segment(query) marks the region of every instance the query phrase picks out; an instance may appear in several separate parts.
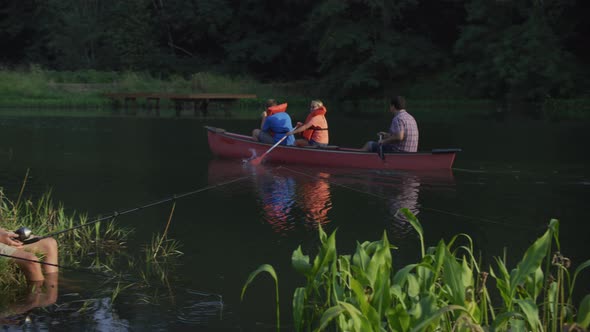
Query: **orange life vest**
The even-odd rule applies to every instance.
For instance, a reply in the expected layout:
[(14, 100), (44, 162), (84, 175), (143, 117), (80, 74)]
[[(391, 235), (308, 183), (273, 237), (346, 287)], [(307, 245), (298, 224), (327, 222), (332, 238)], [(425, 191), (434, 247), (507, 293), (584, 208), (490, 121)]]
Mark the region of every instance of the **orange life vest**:
[(288, 105), (287, 103), (283, 103), (283, 104), (276, 105), (274, 106), (268, 107), (266, 111), (268, 117), (269, 116), (274, 115), (274, 114), (287, 111), (286, 110)]
[[(313, 117), (318, 116), (323, 116), (327, 113), (327, 109), (324, 106), (320, 106), (320, 107), (311, 112), (310, 112), (305, 121), (305, 123), (308, 123)], [(328, 128), (323, 128), (315, 126), (311, 126), (311, 127), (302, 132), (302, 136), (308, 141), (312, 138), (314, 131), (319, 130), (328, 130)]]
[[(286, 110), (288, 105), (287, 103), (282, 103), (284, 104), (281, 104), (273, 106), (267, 108), (266, 112), (267, 116), (271, 116), (278, 113), (287, 111)], [(274, 132), (273, 134), (272, 130), (269, 130), (269, 134), (273, 137), (274, 137)]]

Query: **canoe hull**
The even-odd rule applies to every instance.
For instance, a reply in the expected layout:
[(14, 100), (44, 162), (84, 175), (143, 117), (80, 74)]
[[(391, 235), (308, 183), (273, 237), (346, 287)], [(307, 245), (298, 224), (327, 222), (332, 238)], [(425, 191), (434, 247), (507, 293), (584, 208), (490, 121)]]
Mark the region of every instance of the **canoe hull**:
[[(340, 148), (334, 149), (304, 148), (279, 145), (265, 157), (264, 162), (308, 165), (339, 168), (338, 167), (373, 169), (402, 170), (422, 170), (451, 169), (456, 153), (452, 151), (441, 153), (424, 152), (412, 153), (386, 153), (383, 161), (377, 153), (362, 151), (358, 149)], [(208, 140), (209, 146), (214, 155), (224, 158), (248, 158), (260, 156), (270, 149), (271, 145), (254, 141), (248, 136), (226, 132), (222, 129), (208, 127)]]

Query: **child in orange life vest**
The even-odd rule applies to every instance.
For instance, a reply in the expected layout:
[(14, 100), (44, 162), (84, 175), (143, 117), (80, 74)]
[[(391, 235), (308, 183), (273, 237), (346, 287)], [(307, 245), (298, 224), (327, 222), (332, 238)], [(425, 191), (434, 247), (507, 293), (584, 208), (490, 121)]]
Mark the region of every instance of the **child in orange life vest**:
[(288, 136), (302, 132), (303, 139), (296, 139), (296, 146), (304, 146), (308, 145), (315, 146), (327, 146), (329, 142), (328, 127), (327, 120), (325, 116), (327, 111), (321, 100), (312, 100), (310, 106), (310, 112), (303, 124), (299, 123), (297, 124), (297, 128), (287, 133)]
[[(269, 99), (266, 103), (266, 110), (261, 115), (262, 119), (261, 122), (260, 129), (254, 129), (252, 133), (252, 138), (256, 141), (269, 144), (274, 144), (282, 139), (289, 132), (293, 130), (291, 118), (286, 112), (287, 107), (287, 103), (279, 104), (273, 99)], [(284, 145), (294, 145), (295, 141), (294, 137), (287, 137), (281, 144)]]

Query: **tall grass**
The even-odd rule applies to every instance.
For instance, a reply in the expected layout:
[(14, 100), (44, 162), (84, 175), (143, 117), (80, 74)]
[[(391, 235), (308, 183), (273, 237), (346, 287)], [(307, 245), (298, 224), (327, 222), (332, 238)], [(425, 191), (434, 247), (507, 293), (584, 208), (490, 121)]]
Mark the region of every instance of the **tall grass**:
[[(145, 259), (127, 252), (127, 241), (133, 229), (118, 226), (113, 220), (94, 223), (59, 234), (58, 238), (59, 264), (66, 267), (83, 269), (100, 277), (106, 277), (105, 281), (118, 281), (114, 290), (105, 287), (104, 292), (114, 301), (122, 291), (132, 291), (145, 288), (156, 280), (168, 287), (168, 275), (176, 264), (175, 258), (182, 254), (179, 242), (166, 236), (154, 235), (151, 245), (147, 246)], [(0, 187), (0, 225), (6, 230), (14, 230), (21, 226), (25, 226), (33, 230), (35, 235), (44, 235), (90, 223), (86, 215), (66, 212), (62, 204), (55, 205), (51, 198), (51, 192), (47, 192), (34, 202), (20, 194), (16, 201), (8, 199)], [(2, 257), (0, 263), (0, 308), (16, 301), (26, 295), (26, 280), (13, 260)], [(118, 267), (136, 271), (139, 275), (132, 277), (116, 272)], [(168, 226), (172, 217), (172, 213), (168, 221)]]
[[(292, 265), (297, 272), (305, 277), (305, 285), (296, 289), (293, 296), (292, 309), (294, 326), (297, 331), (335, 330), (340, 331), (561, 331), (585, 331), (590, 325), (590, 295), (586, 295), (576, 309), (573, 298), (576, 280), (580, 273), (590, 265), (590, 260), (583, 263), (572, 273), (568, 259), (559, 254), (559, 221), (551, 220), (547, 231), (528, 248), (519, 263), (512, 267), (508, 266), (505, 258), (496, 258), (496, 262), (487, 272), (475, 258), (473, 241), (467, 234), (459, 234), (447, 242), (440, 240), (436, 246), (425, 248), (422, 227), (416, 217), (407, 209), (401, 209), (420, 236), (422, 257), (419, 261), (396, 270), (392, 266), (392, 247), (385, 232), (379, 241), (358, 243), (354, 254), (338, 254), (336, 247), (336, 231), (329, 236), (319, 228), (320, 247), (315, 258), (305, 255), (299, 246), (292, 254)], [(265, 264), (251, 274), (243, 288), (242, 294), (260, 272), (274, 271), (271, 266)], [(493, 303), (489, 292), (498, 293), (498, 300)], [(494, 279), (495, 288), (489, 286), (488, 275)]]

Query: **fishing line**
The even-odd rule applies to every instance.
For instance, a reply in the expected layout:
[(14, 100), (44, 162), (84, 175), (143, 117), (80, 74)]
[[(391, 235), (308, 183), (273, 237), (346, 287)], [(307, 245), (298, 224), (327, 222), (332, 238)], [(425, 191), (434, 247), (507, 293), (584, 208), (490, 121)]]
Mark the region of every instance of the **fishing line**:
[[(492, 224), (505, 226), (509, 226), (518, 228), (533, 229), (537, 229), (541, 227), (533, 227), (522, 225), (516, 225), (502, 222), (485, 218), (471, 216), (438, 209), (424, 207), (420, 207), (420, 210), (435, 212), (463, 218), (467, 219), (471, 219), (482, 222)], [(326, 178), (315, 176), (294, 170), (280, 165), (277, 169), (281, 168), (294, 173), (306, 176), (311, 178), (324, 180), (330, 183), (343, 188), (353, 191), (379, 198), (385, 200), (390, 198), (383, 196), (351, 187), (335, 182)]]
[(116, 211), (106, 216), (97, 218), (89, 222), (66, 229), (27, 240), (21, 241), (25, 244), (30, 244), (46, 238), (52, 237), (83, 227), (109, 219), (114, 219), (119, 216), (139, 211), (143, 209), (155, 206), (189, 196), (212, 189), (221, 187), (226, 185), (244, 180), (250, 177), (250, 175), (208, 186), (195, 190), (172, 196), (129, 209), (121, 211)]

